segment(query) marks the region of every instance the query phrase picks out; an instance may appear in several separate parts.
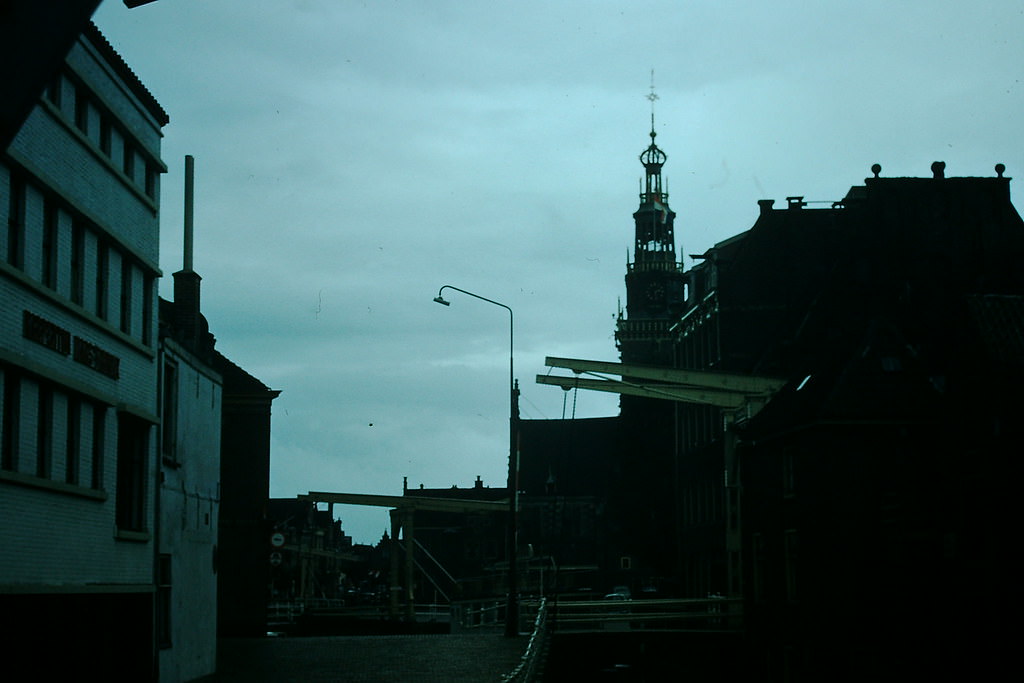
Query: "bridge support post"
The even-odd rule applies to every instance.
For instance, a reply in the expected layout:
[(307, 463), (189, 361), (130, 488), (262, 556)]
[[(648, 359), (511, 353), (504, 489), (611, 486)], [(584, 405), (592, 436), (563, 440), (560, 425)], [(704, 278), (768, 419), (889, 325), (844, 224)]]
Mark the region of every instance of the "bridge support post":
[(413, 520), (414, 514), (411, 509), (403, 510), (403, 539), (405, 543), (405, 553), (404, 576), (406, 603), (405, 616), (408, 621), (415, 621), (414, 580), (414, 525)]
[(399, 601), (401, 588), (399, 578), (399, 534), (401, 530), (401, 518), (399, 509), (390, 509), (391, 537), (389, 579), (389, 618), (397, 619), (399, 615)]

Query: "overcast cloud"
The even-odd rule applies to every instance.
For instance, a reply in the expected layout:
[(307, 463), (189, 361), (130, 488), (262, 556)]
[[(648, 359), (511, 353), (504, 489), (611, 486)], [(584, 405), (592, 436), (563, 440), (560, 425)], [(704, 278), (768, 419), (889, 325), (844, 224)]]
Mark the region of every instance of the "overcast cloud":
[[(170, 115), (162, 150), (169, 171), (162, 187), (161, 294), (170, 297), (170, 273), (180, 269), (184, 154), (196, 156), (196, 270), (203, 276), (203, 308), (223, 353), (282, 394), (274, 403), (271, 494), (282, 498), (313, 490), (398, 494), (406, 475), (411, 486), (470, 486), (478, 474), (487, 485), (504, 485), (507, 460), (508, 312), (454, 292), (448, 309), (430, 302), (442, 284), (451, 284), (509, 305), (515, 312), (515, 364), (526, 418), (561, 418), (564, 392), (534, 383), (547, 355), (617, 360), (613, 332), (642, 169), (637, 157), (649, 142), (651, 69), (657, 86), (656, 125), (677, 226), (677, 245), (685, 259), (752, 225), (760, 198), (837, 201), (878, 162), (887, 176), (928, 176), (932, 160), (947, 161), (947, 176), (990, 176), (999, 161), (1011, 176), (1024, 170), (1024, 149), (1019, 145), (1024, 4), (1008, 1), (965, 3), (953, 0), (552, 2), (281, 0), (164, 0), (132, 10), (105, 0), (93, 19)], [(386, 511), (344, 507), (340, 515), (357, 542), (375, 543), (388, 524)], [(576, 401), (577, 417), (616, 414), (617, 396), (581, 392)]]

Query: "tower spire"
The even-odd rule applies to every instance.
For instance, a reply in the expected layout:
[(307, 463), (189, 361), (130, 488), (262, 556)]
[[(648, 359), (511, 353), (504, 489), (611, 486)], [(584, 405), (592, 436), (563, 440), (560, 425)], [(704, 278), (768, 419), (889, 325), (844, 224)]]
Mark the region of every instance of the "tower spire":
[(651, 107), (650, 145), (638, 156), (645, 169), (645, 178), (640, 185), (640, 205), (634, 213), (635, 237), (632, 263), (627, 250), (626, 297), (625, 318), (620, 310), (616, 333), (616, 339), (623, 361), (655, 365), (664, 364), (671, 365), (670, 344), (665, 344), (673, 335), (671, 328), (685, 304), (685, 278), (681, 266), (676, 260), (676, 248), (674, 236), (674, 220), (676, 215), (669, 206), (667, 188), (662, 185), (661, 170), (668, 157), (656, 144), (655, 103), (660, 99), (655, 87), (653, 68), (649, 91), (645, 96)]
[(640, 205), (634, 216), (636, 223), (636, 237), (634, 259), (638, 268), (667, 268), (671, 270), (676, 267), (673, 228), (674, 215), (668, 204), (667, 185), (663, 187), (661, 171), (667, 159), (666, 153), (657, 146), (654, 113), (654, 104), (659, 99), (654, 82), (654, 72), (652, 68), (650, 90), (645, 97), (651, 104), (651, 116), (650, 145), (638, 156), (645, 169), (645, 178), (640, 184)]
[(654, 77), (654, 71), (652, 68), (650, 91), (645, 97), (651, 102), (651, 129), (650, 133), (651, 143), (639, 157), (645, 168), (646, 174), (645, 186), (640, 198), (642, 203), (667, 201), (667, 193), (663, 193), (661, 181), (661, 168), (667, 159), (667, 155), (657, 147), (655, 140), (656, 136), (654, 113), (654, 104), (659, 98), (655, 90)]

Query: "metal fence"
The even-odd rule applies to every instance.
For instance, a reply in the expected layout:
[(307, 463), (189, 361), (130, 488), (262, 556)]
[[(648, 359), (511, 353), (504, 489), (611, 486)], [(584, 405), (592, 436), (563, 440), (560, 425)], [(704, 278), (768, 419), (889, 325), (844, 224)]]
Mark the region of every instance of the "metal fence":
[(498, 626), (504, 624), (505, 616), (506, 600), (494, 598), (483, 600), (475, 600), (452, 602), (451, 607), (451, 618), (452, 630), (468, 630)]
[(544, 597), (535, 603), (529, 602), (523, 606), (528, 609), (532, 608), (536, 609), (533, 628), (525, 652), (516, 668), (502, 679), (502, 683), (530, 683), (536, 680), (538, 675), (542, 673), (549, 644), (548, 617), (547, 603)]
[(736, 632), (743, 629), (742, 601), (738, 599), (709, 598), (705, 599), (604, 600), (588, 601), (559, 600), (552, 610), (551, 620), (556, 630), (560, 632), (611, 630), (633, 630), (728, 631)]

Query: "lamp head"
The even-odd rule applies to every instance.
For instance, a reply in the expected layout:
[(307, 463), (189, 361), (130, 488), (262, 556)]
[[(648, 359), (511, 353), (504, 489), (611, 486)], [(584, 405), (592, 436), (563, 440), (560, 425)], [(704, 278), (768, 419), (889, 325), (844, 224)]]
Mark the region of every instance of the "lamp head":
[(450, 306), (450, 302), (446, 300), (442, 297), (439, 295), (432, 300), (435, 302), (446, 306)]

